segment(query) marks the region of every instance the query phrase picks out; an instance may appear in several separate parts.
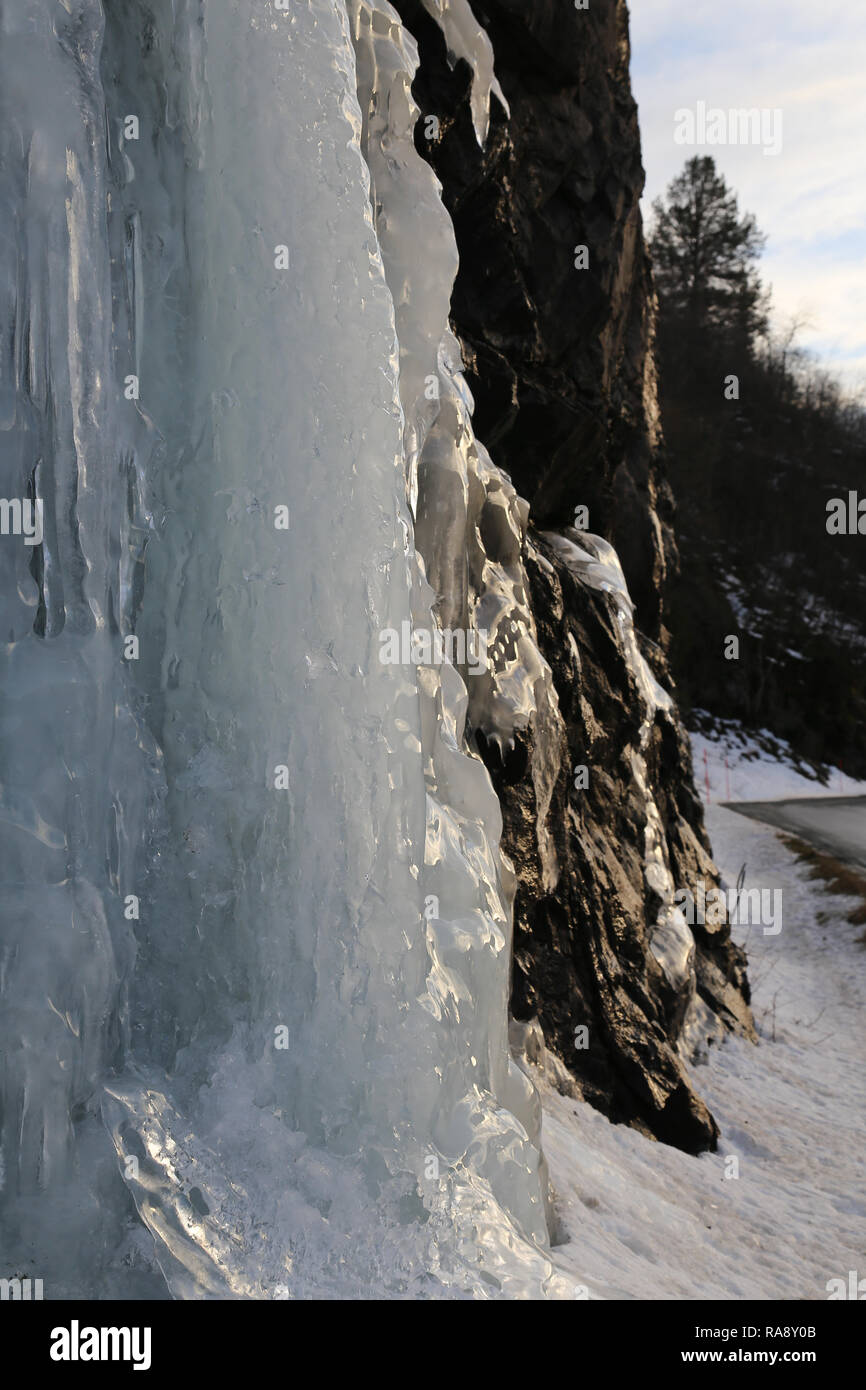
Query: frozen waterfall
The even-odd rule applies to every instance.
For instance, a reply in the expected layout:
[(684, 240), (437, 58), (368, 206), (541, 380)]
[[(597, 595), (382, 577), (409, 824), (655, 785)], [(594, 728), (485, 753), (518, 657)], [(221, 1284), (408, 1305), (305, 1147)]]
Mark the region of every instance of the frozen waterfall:
[[(205, 1298), (571, 1296), (550, 1260), (538, 1097), (507, 1051), (511, 872), (498, 847), (502, 816), (486, 770), (463, 739), (467, 715), (503, 744), (532, 717), (552, 730), (560, 716), (533, 630), (520, 557), (527, 509), (471, 432), (471, 402), (447, 318), (457, 250), (433, 173), (412, 147), (414, 44), (385, 0), (21, 0), (0, 10), (0, 176), (9, 225), (1, 243), (0, 458), (3, 498), (42, 520), (42, 537), (3, 534), (2, 828), (0, 1269), (44, 1279), (45, 1297)], [(476, 130), (482, 139), (496, 85), (491, 48), (465, 0), (429, 2), (452, 50), (474, 63)], [(491, 656), (477, 674), (470, 658), (382, 660), (382, 635), (445, 629), (484, 638)], [(534, 779), (545, 804), (544, 736)]]

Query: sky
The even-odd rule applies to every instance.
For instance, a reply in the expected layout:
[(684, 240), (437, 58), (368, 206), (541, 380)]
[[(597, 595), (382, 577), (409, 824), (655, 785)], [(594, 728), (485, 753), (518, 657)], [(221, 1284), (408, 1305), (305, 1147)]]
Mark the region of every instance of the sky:
[[(776, 325), (783, 330), (798, 315), (808, 319), (797, 340), (852, 389), (866, 388), (866, 0), (630, 0), (633, 86), (639, 109), (646, 186), (643, 215), (649, 219), (652, 203), (692, 154), (710, 154), (738, 196), (741, 210), (753, 212), (768, 240), (759, 271), (772, 289)], [(768, 112), (768, 136), (775, 111), (781, 111), (781, 149), (766, 155), (761, 144), (682, 145), (675, 142), (675, 112), (688, 109), (696, 114), (701, 101), (707, 109), (757, 108)]]

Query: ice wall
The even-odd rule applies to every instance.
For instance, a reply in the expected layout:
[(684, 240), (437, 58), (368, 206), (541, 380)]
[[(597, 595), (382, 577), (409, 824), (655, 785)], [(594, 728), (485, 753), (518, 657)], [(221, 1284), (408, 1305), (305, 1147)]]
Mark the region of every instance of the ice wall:
[[(510, 871), (498, 852), (500, 813), (486, 771), (465, 740), (466, 711), (504, 740), (536, 709), (545, 680), (522, 587), (519, 547), (526, 509), (471, 436), (470, 406), (446, 318), (457, 253), (433, 177), (411, 147), (413, 46), (388, 5), (322, 0), (252, 7), (237, 0), (151, 0), (102, 7), (25, 0), (2, 16), (5, 176), (17, 239), (2, 242), (4, 487), (43, 502), (46, 536), (38, 548), (2, 537), (7, 630), (2, 801), (9, 873), (0, 976), (4, 1007), (2, 1251), (6, 1262), (44, 1280), (47, 1294), (127, 1297), (468, 1296), (568, 1294), (549, 1264), (537, 1097), (507, 1052)], [(498, 643), (492, 671), (478, 679), (450, 665), (383, 664), (382, 631), (433, 628), (443, 600), (451, 616)], [(472, 31), (484, 104), (492, 82), (483, 41)], [(435, 590), (414, 543), (414, 510), (436, 570)], [(466, 533), (478, 533), (477, 551), (461, 559)], [(452, 7), (466, 37), (467, 5)]]
[(120, 646), (135, 609), (139, 537), (135, 471), (122, 391), (114, 374), (112, 335), (112, 265), (107, 227), (106, 110), (99, 65), (104, 23), (99, 0), (81, 0), (65, 7), (21, 2), (0, 12), (0, 195), (4, 208), (4, 234), (0, 242), (0, 492), (9, 506), (27, 499), (42, 511), (41, 537), (33, 545), (4, 524), (0, 545), (2, 625), (0, 847), (3, 878), (0, 959), (0, 1172), (4, 1213), (0, 1247), (8, 1273), (31, 1255), (47, 1270), (48, 1250), (65, 1271), (89, 1237), (99, 1243), (105, 1224), (96, 1187), (79, 1176), (92, 1133), (93, 1100), (106, 1069), (119, 1063), (129, 1033), (123, 993), (135, 952), (133, 929), (123, 916), (122, 896), (143, 826), (156, 752), (136, 718)]

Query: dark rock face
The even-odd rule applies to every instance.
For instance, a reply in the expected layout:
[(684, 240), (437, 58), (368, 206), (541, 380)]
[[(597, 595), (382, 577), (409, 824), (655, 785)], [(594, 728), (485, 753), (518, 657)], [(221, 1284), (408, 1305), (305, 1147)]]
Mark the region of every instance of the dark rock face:
[[(638, 746), (642, 700), (623, 658), (613, 610), (605, 596), (587, 589), (558, 562), (555, 550), (537, 536), (529, 546), (526, 560), (540, 645), (551, 666), (567, 734), (549, 820), (561, 872), (553, 893), (542, 891), (535, 837), (535, 805), (530, 781), (509, 784), (507, 769), (491, 769), (504, 810), (506, 847), (518, 865), (519, 883), (515, 903), (513, 1009), (517, 1018), (538, 1017), (547, 1042), (577, 1078), (579, 1092), (613, 1119), (637, 1124), (660, 1139), (695, 1152), (714, 1146), (717, 1130), (710, 1114), (688, 1084), (676, 1046), (683, 1022), (683, 997), (672, 988), (647, 945), (660, 902), (647, 885), (644, 872), (645, 799), (631, 772), (631, 751)], [(661, 710), (655, 717), (647, 751), (647, 781), (660, 812), (675, 884), (718, 883), (703, 829), (701, 808), (692, 784), (690, 747), (680, 722)], [(752, 1034), (743, 954), (731, 944), (728, 927), (695, 927), (697, 994), (724, 1026)], [(589, 1048), (576, 1050), (574, 1029), (582, 1023), (589, 1028)], [(588, 787), (575, 790), (573, 768), (589, 769)]]
[[(533, 783), (534, 729), (525, 732), (505, 761), (477, 736), (503, 806), (505, 848), (516, 868), (513, 1010), (517, 1019), (539, 1018), (546, 1044), (563, 1060), (578, 1092), (610, 1116), (693, 1152), (715, 1146), (716, 1124), (686, 1078), (678, 1049), (685, 1013), (683, 995), (672, 987), (648, 945), (660, 903), (645, 877), (646, 798), (632, 771), (644, 711), (609, 598), (576, 579), (540, 533), (571, 527), (579, 504), (590, 510), (586, 529), (609, 540), (618, 550), (643, 634), (642, 651), (660, 683), (670, 690), (664, 619), (665, 579), (676, 565), (672, 497), (661, 468), (652, 342), (654, 298), (638, 205), (643, 182), (637, 115), (629, 84), (628, 16), (624, 0), (596, 0), (583, 12), (563, 0), (473, 0), (473, 11), (490, 36), (510, 119), (494, 99), (490, 134), (483, 152), (475, 139), (469, 108), (470, 70), (462, 61), (451, 67), (441, 32), (418, 0), (395, 0), (395, 7), (418, 42), (421, 64), (413, 92), (424, 114), (439, 117), (439, 139), (429, 142), (419, 120), (415, 144), (435, 167), (454, 223), (461, 261), (451, 309), (476, 403), (475, 430), (532, 508), (525, 560), (540, 648), (550, 665), (564, 723), (548, 824), (560, 866), (556, 887), (544, 889)], [(718, 884), (693, 783), (689, 743), (676, 714), (657, 712), (646, 745), (647, 785), (659, 811), (675, 885)], [(722, 1026), (753, 1036), (744, 959), (725, 926), (694, 928), (697, 994)], [(589, 769), (588, 787), (575, 791), (572, 770), (583, 764)], [(574, 267), (578, 246), (588, 247), (589, 269)], [(589, 1029), (589, 1046), (575, 1047), (575, 1028)]]
[[(655, 420), (645, 418), (648, 394), (655, 410), (654, 369), (649, 347), (654, 299), (638, 204), (644, 181), (636, 109), (629, 82), (628, 18), (625, 3), (595, 0), (588, 11), (577, 11), (565, 0), (477, 0), (472, 9), (492, 40), (497, 74), (512, 112), (508, 120), (494, 97), (489, 141), (482, 155), (473, 132), (468, 103), (470, 71), (464, 62), (449, 68), (443, 35), (418, 0), (399, 0), (396, 7), (419, 43), (421, 67), (413, 92), (424, 113), (439, 117), (440, 140), (429, 142), (419, 121), (415, 144), (435, 167), (456, 232), (461, 261), (451, 306), (476, 404), (475, 429), (530, 506), (533, 523), (539, 528), (572, 524), (576, 505), (589, 508), (589, 530), (612, 539), (620, 554), (643, 629), (657, 640), (661, 626), (664, 577), (674, 557), (671, 493), (656, 467), (653, 453)], [(575, 269), (575, 247), (588, 247), (589, 268)]]

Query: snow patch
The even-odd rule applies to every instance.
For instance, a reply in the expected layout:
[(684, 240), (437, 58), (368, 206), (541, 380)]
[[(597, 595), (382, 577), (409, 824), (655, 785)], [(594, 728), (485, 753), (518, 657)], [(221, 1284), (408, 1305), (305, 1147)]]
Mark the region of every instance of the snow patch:
[(788, 743), (766, 730), (749, 732), (737, 721), (722, 720), (696, 709), (694, 719), (704, 730), (691, 733), (695, 781), (702, 800), (707, 800), (707, 777), (709, 781), (709, 798), (711, 802), (785, 799), (795, 797), (821, 797), (866, 795), (866, 782), (854, 779), (834, 768), (816, 769), (797, 757)]

